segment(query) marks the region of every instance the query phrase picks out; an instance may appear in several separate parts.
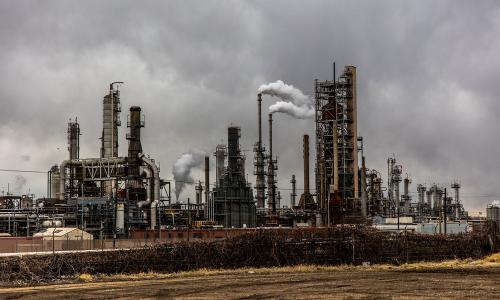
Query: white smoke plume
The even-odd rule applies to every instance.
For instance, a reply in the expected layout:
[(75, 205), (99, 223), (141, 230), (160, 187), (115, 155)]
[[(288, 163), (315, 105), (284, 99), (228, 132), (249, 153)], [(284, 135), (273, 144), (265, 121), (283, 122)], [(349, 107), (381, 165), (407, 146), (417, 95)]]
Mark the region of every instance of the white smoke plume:
[(193, 150), (188, 152), (181, 155), (173, 165), (173, 171), (172, 171), (175, 183), (175, 189), (176, 199), (178, 200), (181, 193), (187, 184), (193, 184), (193, 179), (190, 173), (193, 168), (200, 168), (203, 164), (206, 153), (202, 151), (198, 150)]
[(278, 80), (278, 81), (259, 86), (258, 92), (262, 94), (280, 98), (282, 100), (272, 104), (269, 108), (270, 112), (272, 113), (276, 112), (285, 113), (295, 118), (301, 119), (305, 119), (314, 117), (315, 113), (313, 102), (308, 96), (303, 94), (303, 92), (292, 85), (285, 84), (282, 80)]
[(15, 175), (14, 192), (17, 194), (21, 194), (23, 193), (23, 189), (27, 182), (27, 180), (25, 177), (18, 175), (16, 177)]

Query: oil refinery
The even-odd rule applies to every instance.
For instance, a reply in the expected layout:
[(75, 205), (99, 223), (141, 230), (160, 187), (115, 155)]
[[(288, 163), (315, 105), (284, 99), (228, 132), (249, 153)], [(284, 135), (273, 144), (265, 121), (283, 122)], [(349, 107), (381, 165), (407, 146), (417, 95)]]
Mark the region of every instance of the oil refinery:
[[(302, 102), (293, 113), (313, 116), (315, 132), (312, 144), (309, 135), (297, 133), (303, 140), (303, 156), (296, 159), (303, 162), (303, 184), (300, 190), (294, 174), (279, 174), (290, 179), (290, 186), (281, 191), (277, 184), (278, 160), (273, 148), (273, 113), (285, 108), (276, 107), (268, 115), (269, 128), (267, 146), (262, 131), (262, 96), (268, 95), (281, 97), (272, 84), (258, 92), (256, 96), (256, 119), (258, 126), (258, 140), (253, 143), (253, 178), (246, 177), (245, 166), (246, 157), (241, 150), (240, 140), (245, 138), (245, 130), (237, 126), (227, 127), (227, 144), (213, 145), (214, 156), (201, 155), (199, 160), (204, 169), (204, 181), (187, 182), (163, 179), (158, 162), (141, 145), (141, 130), (147, 130), (141, 106), (130, 106), (126, 120), (128, 147), (127, 156), (118, 157), (122, 108), (119, 88), (122, 82), (112, 82), (102, 101), (102, 126), (100, 158), (80, 157), (80, 126), (76, 118), (67, 124), (68, 159), (52, 165), (47, 173), (47, 196), (43, 198), (7, 194), (0, 197), (0, 231), (13, 236), (30, 236), (51, 227), (75, 227), (91, 234), (95, 239), (122, 238), (183, 228), (194, 228), (206, 230), (221, 228), (330, 227), (342, 224), (366, 224), (383, 230), (431, 233), (454, 233), (471, 231), (479, 222), (468, 216), (460, 199), (461, 183), (457, 180), (446, 186), (413, 182), (408, 175), (403, 175), (401, 164), (395, 156), (387, 157), (387, 170), (372, 169), (365, 157), (363, 140), (358, 127), (357, 108), (364, 103), (357, 94), (357, 67), (347, 65), (334, 80), (314, 80), (314, 104)], [(172, 188), (187, 183), (193, 185), (196, 195), (195, 199), (181, 202), (172, 200)], [(285, 191), (291, 190), (289, 207), (280, 203)], [(491, 205), (488, 217), (498, 220), (497, 205)], [(417, 196), (413, 197), (409, 191), (411, 184), (416, 184)], [(215, 161), (215, 176), (211, 174), (210, 161)], [(311, 146), (316, 150), (312, 162), (310, 152)], [(292, 98), (304, 95), (280, 95)], [(281, 87), (287, 86), (282, 82), (277, 81)]]

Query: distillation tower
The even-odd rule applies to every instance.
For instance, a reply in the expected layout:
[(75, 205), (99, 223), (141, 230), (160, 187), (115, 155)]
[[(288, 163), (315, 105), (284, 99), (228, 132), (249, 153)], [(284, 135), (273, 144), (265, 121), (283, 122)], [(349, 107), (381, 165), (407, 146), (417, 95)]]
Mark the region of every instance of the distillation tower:
[(315, 81), (316, 137), (316, 188), (317, 200), (320, 210), (324, 213), (324, 218), (332, 223), (340, 223), (349, 222), (350, 217), (356, 217), (360, 215), (359, 194), (357, 134), (357, 105), (356, 82), (356, 68), (352, 66), (346, 66), (339, 78), (332, 81)]
[(246, 180), (242, 168), (242, 157), (239, 143), (240, 135), (240, 127), (228, 127), (228, 134), (227, 157), (228, 159), (227, 168), (222, 176), (218, 178), (218, 182), (216, 186), (213, 190), (213, 205), (214, 212), (213, 219), (220, 224), (227, 228), (236, 227), (255, 227), (256, 219), (256, 210), (251, 186)]
[(261, 109), (261, 105), (262, 101), (261, 94), (258, 94), (258, 142), (255, 144), (254, 149), (255, 156), (254, 157), (254, 174), (256, 177), (256, 183), (255, 187), (256, 193), (257, 208), (265, 208), (265, 191), (266, 187), (265, 178), (266, 174), (265, 167), (265, 158), (266, 160), (265, 149), (262, 143), (262, 130)]

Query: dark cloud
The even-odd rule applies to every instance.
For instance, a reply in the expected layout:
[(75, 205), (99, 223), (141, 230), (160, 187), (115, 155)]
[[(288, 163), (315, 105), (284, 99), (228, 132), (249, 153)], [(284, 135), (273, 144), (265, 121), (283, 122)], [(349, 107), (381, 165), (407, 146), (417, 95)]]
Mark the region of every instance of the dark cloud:
[[(179, 156), (190, 149), (197, 148), (212, 152), (216, 144), (226, 139), (226, 127), (231, 124), (242, 126), (242, 149), (251, 150), (256, 138), (256, 90), (262, 84), (280, 79), (313, 96), (313, 79), (331, 79), (331, 62), (336, 59), (339, 72), (343, 65), (358, 66), (359, 130), (364, 139), (368, 166), (384, 172), (386, 158), (394, 152), (415, 182), (437, 182), (445, 184), (456, 178), (462, 181), (465, 206), (474, 209), (483, 209), (486, 203), (500, 196), (496, 189), (497, 171), (500, 167), (495, 151), (500, 145), (498, 137), (500, 105), (496, 98), (500, 91), (498, 83), (500, 62), (495, 58), (500, 51), (500, 9), (495, 1), (404, 1), (185, 1), (87, 1), (83, 3), (75, 1), (6, 1), (0, 3), (0, 100), (2, 104), (0, 132), (1, 167), (45, 170), (66, 157), (66, 123), (77, 116), (82, 128), (81, 156), (98, 157), (101, 114), (101, 100), (110, 81), (120, 80), (126, 83), (122, 88), (123, 120), (130, 105), (141, 105), (146, 116), (143, 148), (160, 162), (162, 177), (171, 178), (171, 167)], [(301, 184), (302, 134), (309, 133), (314, 143), (314, 125), (312, 120), (296, 120), (284, 115), (276, 115), (274, 125), (275, 151), (279, 156), (279, 186), (283, 188), (284, 203), (288, 202), (289, 179), (294, 172)], [(41, 196), (46, 192), (44, 175), (27, 175), (29, 186)], [(15, 174), (0, 174), (2, 186), (15, 183)], [(247, 172), (251, 174), (252, 153), (248, 151)], [(127, 141), (122, 137), (120, 153), (125, 154)], [(273, 99), (264, 98), (264, 108), (273, 103)], [(201, 173), (194, 172), (192, 177), (202, 179)]]

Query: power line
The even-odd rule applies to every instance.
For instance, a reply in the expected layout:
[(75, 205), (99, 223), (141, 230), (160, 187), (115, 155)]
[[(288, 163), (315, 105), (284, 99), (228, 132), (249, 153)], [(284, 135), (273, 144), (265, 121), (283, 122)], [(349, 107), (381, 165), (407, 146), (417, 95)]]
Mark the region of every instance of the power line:
[(12, 172), (25, 173), (29, 173), (46, 174), (48, 172), (44, 171), (28, 170), (9, 169), (0, 169), (0, 172)]

